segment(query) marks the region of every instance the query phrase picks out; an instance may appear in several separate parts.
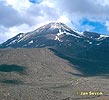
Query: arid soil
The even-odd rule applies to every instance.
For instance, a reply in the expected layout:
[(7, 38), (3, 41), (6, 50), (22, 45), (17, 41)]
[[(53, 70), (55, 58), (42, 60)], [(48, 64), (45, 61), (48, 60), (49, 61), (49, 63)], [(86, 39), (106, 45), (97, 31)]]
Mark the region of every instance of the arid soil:
[(22, 48), (16, 49), (11, 49), (7, 48), (9, 49), (1, 49), (0, 52), (0, 100), (109, 100), (109, 79), (108, 75), (106, 76), (97, 76), (89, 77), (85, 76), (83, 77), (82, 73), (75, 68), (79, 66), (77, 66), (69, 63), (68, 61), (58, 57), (53, 52), (46, 48), (34, 49), (20, 49)]

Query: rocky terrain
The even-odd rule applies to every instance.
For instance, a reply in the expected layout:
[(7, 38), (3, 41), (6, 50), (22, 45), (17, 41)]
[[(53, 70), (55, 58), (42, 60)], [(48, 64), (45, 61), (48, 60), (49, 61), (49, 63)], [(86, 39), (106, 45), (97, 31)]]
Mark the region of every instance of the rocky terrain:
[(59, 23), (53, 22), (55, 23), (50, 23), (39, 28), (31, 32), (24, 33), (20, 33), (14, 37), (9, 39), (0, 45), (0, 100), (109, 100), (109, 35), (105, 35), (97, 33), (84, 31), (85, 32), (79, 32), (75, 30), (70, 28), (63, 23)]
[(105, 35), (97, 33), (84, 31), (85, 32), (79, 32), (75, 30), (70, 28), (64, 24), (63, 23), (59, 23), (53, 22), (54, 23), (50, 23), (38, 28), (35, 30), (31, 32), (24, 33), (20, 33), (14, 37), (9, 39), (0, 45), (0, 48), (49, 48), (58, 56), (69, 61), (70, 63), (74, 65), (74, 64), (78, 66), (78, 71), (82, 72), (84, 76), (96, 76), (100, 75), (107, 76), (109, 73), (109, 35)]
[[(1, 49), (0, 52), (0, 100), (108, 100), (109, 98), (109, 81), (108, 76), (99, 76), (87, 77), (83, 76), (83, 73), (77, 70), (78, 68), (77, 69), (78, 66), (72, 64), (66, 60), (56, 56), (54, 52), (47, 48), (43, 48), (37, 49), (39, 48), (27, 49), (19, 48), (15, 49), (9, 48), (7, 49)], [(97, 94), (87, 94), (83, 95), (83, 92), (91, 92), (96, 92), (95, 93), (100, 92)], [(101, 94), (99, 93), (102, 92)]]

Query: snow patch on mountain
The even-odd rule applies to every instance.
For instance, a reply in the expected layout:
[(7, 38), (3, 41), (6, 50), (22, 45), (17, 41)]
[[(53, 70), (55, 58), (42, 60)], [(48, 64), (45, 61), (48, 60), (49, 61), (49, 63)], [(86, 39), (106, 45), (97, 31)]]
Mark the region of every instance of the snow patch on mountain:
[(66, 31), (62, 32), (59, 28), (59, 33), (57, 33), (57, 36), (63, 35), (65, 32)]
[(54, 40), (56, 40), (61, 41), (58, 36), (57, 37), (56, 35)]
[[(87, 44), (91, 45), (95, 44), (93, 45), (98, 45), (102, 44), (100, 42), (104, 43), (102, 41), (109, 38), (109, 35), (101, 35), (97, 33), (90, 32), (84, 31), (86, 32), (80, 32), (76, 30), (70, 28), (64, 24), (63, 23), (59, 23), (55, 22), (56, 23), (50, 23), (41, 27), (40, 27), (37, 29), (31, 32), (25, 33), (20, 33), (14, 37), (8, 40), (2, 44), (0, 46), (3, 47), (15, 47), (19, 46), (24, 47), (30, 47), (28, 46), (33, 47), (31, 46), (36, 47), (42, 47), (48, 45), (46, 46), (57, 43), (58, 40), (60, 43), (57, 45), (65, 44), (66, 46), (67, 42), (71, 42), (71, 44), (68, 44), (68, 46), (72, 46), (72, 41), (74, 42), (73, 39), (76, 41), (78, 42), (76, 43), (82, 44), (82, 43), (87, 45)], [(44, 45), (42, 42), (44, 38)], [(82, 40), (83, 42), (80, 41)], [(37, 43), (35, 42), (38, 41)], [(48, 42), (50, 41), (51, 43)], [(55, 39), (56, 41), (54, 41)], [(67, 38), (67, 41), (66, 40)], [(63, 42), (65, 43), (62, 43)]]
[(65, 33), (60, 30), (62, 29), (59, 29), (59, 33), (56, 34), (58, 35), (56, 35), (54, 40), (57, 40), (62, 42), (59, 37), (59, 36), (64, 34)]
[(5, 45), (8, 46), (12, 44), (16, 43), (16, 40), (11, 41), (9, 44)]
[(81, 38), (81, 37), (67, 32), (64, 34), (69, 35), (70, 35), (74, 37)]
[(81, 38), (81, 37), (74, 34), (68, 33), (70, 32), (63, 31), (60, 29), (59, 28), (59, 33), (56, 34), (58, 35), (56, 35), (54, 40), (57, 40), (62, 42), (59, 37), (60, 36), (66, 34), (64, 35), (69, 35), (77, 38)]
[(32, 40), (28, 43), (31, 44), (33, 43), (33, 40)]
[(56, 29), (56, 28), (60, 29), (61, 27), (62, 26), (58, 23), (54, 23), (53, 26), (52, 24), (50, 28), (52, 29)]
[(89, 44), (92, 44), (92, 42), (89, 42)]
[(23, 37), (23, 33), (19, 35), (18, 38), (22, 38)]
[(76, 30), (73, 30), (74, 32), (79, 34), (80, 36), (84, 36), (83, 32), (80, 32)]
[(102, 42), (99, 43), (95, 45), (99, 45), (98, 46), (102, 44)]
[(109, 35), (99, 35), (101, 36), (97, 39), (99, 40), (103, 40), (105, 38), (109, 37)]

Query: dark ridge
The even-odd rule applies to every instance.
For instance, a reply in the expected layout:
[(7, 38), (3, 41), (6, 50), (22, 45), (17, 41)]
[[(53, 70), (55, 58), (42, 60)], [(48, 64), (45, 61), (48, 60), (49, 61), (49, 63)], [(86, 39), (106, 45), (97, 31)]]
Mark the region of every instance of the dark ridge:
[[(63, 54), (52, 48), (48, 48), (55, 53), (55, 55), (60, 57), (68, 61), (69, 61), (70, 64), (75, 65), (75, 68), (83, 74), (81, 75), (76, 75), (79, 76), (87, 77), (100, 76), (107, 76), (105, 77), (109, 76), (109, 62), (105, 61), (107, 62), (99, 60), (96, 61), (94, 60), (83, 59), (75, 57), (70, 57)], [(72, 74), (73, 76), (73, 73), (69, 73)]]

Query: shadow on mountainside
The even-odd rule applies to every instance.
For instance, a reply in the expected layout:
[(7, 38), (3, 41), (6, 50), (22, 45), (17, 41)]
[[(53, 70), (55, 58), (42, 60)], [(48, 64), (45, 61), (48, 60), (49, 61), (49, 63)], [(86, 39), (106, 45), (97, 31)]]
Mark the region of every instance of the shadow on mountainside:
[(17, 65), (11, 65), (4, 64), (0, 65), (0, 72), (15, 72), (22, 73), (26, 71), (26, 67), (21, 66)]
[[(23, 81), (18, 79), (17, 77), (15, 79), (12, 78), (14, 74), (10, 73), (10, 72), (14, 72), (19, 74), (24, 75), (26, 74), (26, 67), (20, 66), (19, 65), (7, 65), (7, 64), (2, 64), (2, 65), (0, 65), (0, 76), (1, 76), (0, 83), (5, 83), (5, 84), (13, 84), (14, 85), (14, 84), (23, 84)], [(8, 73), (8, 74), (5, 74), (5, 73)], [(4, 74), (3, 74), (4, 73)], [(12, 75), (12, 76), (11, 76)]]
[(14, 79), (10, 80), (12, 79), (6, 80), (8, 79), (2, 79), (4, 80), (0, 80), (0, 83), (10, 84), (14, 84), (12, 85), (17, 84), (24, 84), (23, 81)]
[(50, 48), (50, 50), (52, 50), (55, 54), (56, 55), (68, 61), (69, 61), (70, 64), (75, 65), (75, 68), (82, 73), (82, 75), (78, 74), (75, 74), (71, 72), (66, 72), (68, 73), (74, 75), (86, 77), (99, 76), (104, 76), (108, 77), (109, 75), (109, 62), (105, 62), (100, 60), (90, 60), (81, 58), (71, 57), (65, 56), (64, 54), (60, 53), (55, 50)]

